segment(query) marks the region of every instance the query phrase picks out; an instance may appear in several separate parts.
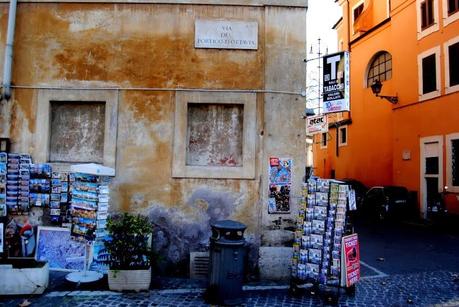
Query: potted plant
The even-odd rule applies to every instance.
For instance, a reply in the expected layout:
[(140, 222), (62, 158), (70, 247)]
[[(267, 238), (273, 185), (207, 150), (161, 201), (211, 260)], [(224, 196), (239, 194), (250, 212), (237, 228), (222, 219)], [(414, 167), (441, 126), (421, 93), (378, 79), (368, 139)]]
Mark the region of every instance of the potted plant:
[(125, 214), (112, 216), (108, 218), (107, 228), (109, 232), (109, 239), (105, 241), (105, 246), (110, 255), (109, 258), (109, 268), (108, 277), (109, 289), (117, 291), (129, 290), (140, 291), (149, 289), (151, 280), (151, 242), (152, 226), (146, 216)]

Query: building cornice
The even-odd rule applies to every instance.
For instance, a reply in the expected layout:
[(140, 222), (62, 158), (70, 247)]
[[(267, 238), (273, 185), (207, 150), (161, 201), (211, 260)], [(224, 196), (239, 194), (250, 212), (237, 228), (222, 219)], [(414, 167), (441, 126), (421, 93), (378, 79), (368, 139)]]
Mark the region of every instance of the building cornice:
[[(155, 0), (114, 0), (110, 1), (104, 0), (59, 0), (61, 1), (53, 0), (18, 0), (19, 3), (78, 3), (97, 4), (104, 3), (111, 4), (115, 3), (128, 4), (185, 4), (198, 5), (241, 6), (267, 6), (290, 7), (308, 8), (308, 0)], [(8, 3), (11, 1), (0, 0), (0, 3)]]

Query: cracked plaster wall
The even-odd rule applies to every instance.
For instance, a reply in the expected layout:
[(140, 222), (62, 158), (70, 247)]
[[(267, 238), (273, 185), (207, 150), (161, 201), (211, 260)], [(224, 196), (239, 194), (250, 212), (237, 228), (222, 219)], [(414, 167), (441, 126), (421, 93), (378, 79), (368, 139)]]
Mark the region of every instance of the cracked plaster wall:
[[(305, 8), (283, 8), (198, 5), (183, 5), (19, 3), (14, 51), (13, 83), (17, 85), (39, 86), (116, 87), (174, 87), (228, 89), (270, 89), (300, 91), (304, 86)], [(298, 119), (304, 108), (304, 102), (292, 95), (257, 94), (257, 139), (253, 140), (256, 144), (256, 176), (254, 180), (220, 179), (174, 179), (171, 175), (174, 129), (174, 109), (175, 93), (168, 91), (129, 91), (119, 90), (116, 162), (116, 176), (111, 186), (111, 210), (138, 212), (149, 215), (155, 226), (155, 249), (183, 273), (189, 251), (200, 250), (206, 247), (210, 233), (209, 223), (221, 219), (235, 219), (247, 225), (246, 237), (252, 246), (252, 265), (257, 263), (257, 245), (285, 245), (292, 239), (291, 232), (282, 228), (273, 231), (272, 224), (280, 217), (267, 215), (267, 165), (269, 156), (289, 156), (295, 161), (293, 194), (299, 194), (304, 162), (304, 121)], [(259, 26), (259, 47), (257, 51), (203, 49), (194, 49), (194, 20), (199, 17), (257, 21)], [(12, 138), (13, 151), (37, 154), (36, 137), (43, 132), (37, 130), (37, 89), (14, 89), (12, 101), (2, 106), (0, 134)], [(7, 4), (0, 4), (0, 56), (3, 51), (8, 11)], [(293, 200), (291, 215), (282, 215), (283, 221), (294, 217), (297, 200)]]

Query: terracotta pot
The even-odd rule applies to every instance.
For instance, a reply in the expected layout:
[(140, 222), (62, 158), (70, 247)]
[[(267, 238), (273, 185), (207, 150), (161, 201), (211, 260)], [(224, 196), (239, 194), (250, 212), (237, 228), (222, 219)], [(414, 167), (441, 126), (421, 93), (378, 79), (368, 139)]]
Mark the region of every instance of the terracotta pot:
[(151, 268), (147, 270), (108, 270), (108, 282), (110, 290), (119, 291), (126, 291), (124, 290), (136, 291), (149, 290), (151, 281)]

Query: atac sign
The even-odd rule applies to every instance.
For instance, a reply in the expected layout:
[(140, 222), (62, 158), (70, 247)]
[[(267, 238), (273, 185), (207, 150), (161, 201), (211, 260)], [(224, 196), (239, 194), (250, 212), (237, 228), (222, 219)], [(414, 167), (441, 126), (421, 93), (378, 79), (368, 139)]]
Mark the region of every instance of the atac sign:
[(319, 133), (323, 133), (328, 132), (328, 123), (326, 115), (317, 115), (319, 116), (307, 117), (307, 122), (306, 133), (309, 135), (313, 135)]
[(328, 55), (323, 58), (323, 95), (324, 113), (328, 113), (350, 111), (349, 98), (349, 55), (346, 51), (329, 55)]

